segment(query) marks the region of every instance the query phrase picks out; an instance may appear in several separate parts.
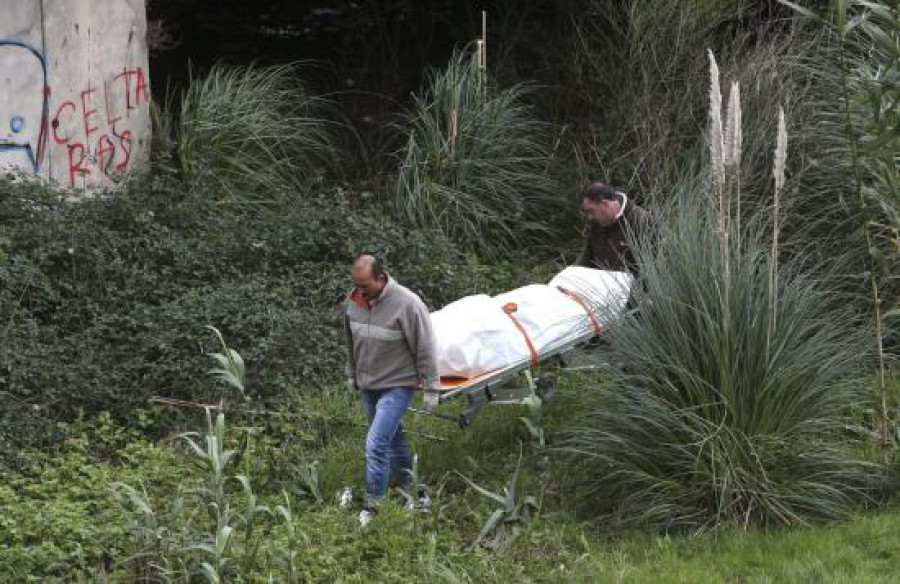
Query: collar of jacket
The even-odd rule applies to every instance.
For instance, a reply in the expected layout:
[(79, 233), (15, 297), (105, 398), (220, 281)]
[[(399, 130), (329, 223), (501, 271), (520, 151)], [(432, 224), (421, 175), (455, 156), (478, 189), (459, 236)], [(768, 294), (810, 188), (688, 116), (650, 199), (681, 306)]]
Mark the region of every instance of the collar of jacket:
[(589, 229), (592, 233), (595, 229), (602, 233), (606, 233), (611, 230), (622, 229), (624, 224), (623, 219), (627, 222), (631, 218), (634, 206), (629, 204), (627, 197), (624, 193), (619, 193), (622, 197), (622, 206), (615, 219), (614, 222), (607, 226), (600, 225), (599, 223), (593, 221), (589, 222)]
[(390, 296), (393, 292), (396, 284), (392, 278), (389, 275), (387, 278), (387, 282), (379, 295), (375, 298), (369, 301), (372, 306), (376, 305), (380, 303)]
[(617, 221), (622, 217), (623, 217), (626, 211), (626, 208), (628, 204), (628, 198), (626, 194), (617, 190), (617, 193), (621, 198), (622, 201), (620, 209), (615, 219)]
[(390, 294), (392, 293), (395, 286), (395, 283), (389, 275), (388, 280), (385, 286), (379, 296), (371, 300), (366, 299), (364, 295), (354, 290), (349, 296), (350, 301), (367, 310), (371, 310), (371, 308), (379, 303)]

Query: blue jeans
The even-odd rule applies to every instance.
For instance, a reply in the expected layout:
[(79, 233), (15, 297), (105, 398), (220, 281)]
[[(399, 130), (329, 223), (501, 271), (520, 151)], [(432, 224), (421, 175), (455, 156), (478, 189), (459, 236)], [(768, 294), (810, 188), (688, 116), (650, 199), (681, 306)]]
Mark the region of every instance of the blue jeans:
[(407, 444), (402, 426), (402, 419), (413, 398), (414, 388), (400, 387), (391, 389), (360, 392), (362, 404), (370, 424), (366, 441), (366, 505), (376, 505), (386, 498), (392, 469), (397, 475), (401, 485), (406, 485), (411, 481), (412, 453)]

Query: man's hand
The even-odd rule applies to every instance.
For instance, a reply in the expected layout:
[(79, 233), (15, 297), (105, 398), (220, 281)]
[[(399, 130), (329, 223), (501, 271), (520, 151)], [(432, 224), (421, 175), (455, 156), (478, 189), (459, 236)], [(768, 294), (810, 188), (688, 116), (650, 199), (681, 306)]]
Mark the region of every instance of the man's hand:
[(423, 410), (427, 413), (433, 413), (439, 405), (440, 392), (437, 389), (429, 388), (424, 389)]
[(352, 392), (356, 392), (357, 390), (356, 383), (354, 379), (352, 378), (347, 378), (347, 385), (348, 389)]

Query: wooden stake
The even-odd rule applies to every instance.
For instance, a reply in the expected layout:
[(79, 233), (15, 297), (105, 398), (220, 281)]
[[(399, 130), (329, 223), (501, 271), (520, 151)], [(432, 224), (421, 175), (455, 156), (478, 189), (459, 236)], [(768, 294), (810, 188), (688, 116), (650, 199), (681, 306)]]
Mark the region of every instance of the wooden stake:
[(487, 19), (486, 15), (486, 11), (482, 11), (482, 26), (481, 49), (481, 57), (480, 66), (482, 70), (486, 70), (486, 66), (487, 60), (486, 56), (487, 38), (487, 27), (486, 23)]

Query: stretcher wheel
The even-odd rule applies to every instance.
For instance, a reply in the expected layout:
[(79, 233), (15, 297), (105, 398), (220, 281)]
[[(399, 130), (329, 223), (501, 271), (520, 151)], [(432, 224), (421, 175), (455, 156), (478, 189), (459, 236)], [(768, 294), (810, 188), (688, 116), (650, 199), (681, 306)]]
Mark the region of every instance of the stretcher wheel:
[(550, 401), (556, 393), (557, 383), (556, 376), (552, 374), (543, 375), (536, 381), (535, 386), (538, 397), (545, 401)]

